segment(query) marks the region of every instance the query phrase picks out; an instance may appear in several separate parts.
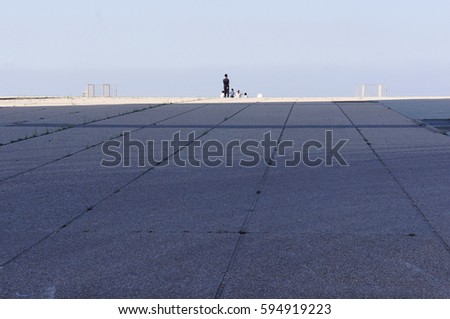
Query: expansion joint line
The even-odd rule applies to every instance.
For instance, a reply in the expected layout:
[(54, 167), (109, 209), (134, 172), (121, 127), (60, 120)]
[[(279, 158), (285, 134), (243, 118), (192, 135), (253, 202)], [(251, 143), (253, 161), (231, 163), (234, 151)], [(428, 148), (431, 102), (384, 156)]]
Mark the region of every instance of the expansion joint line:
[(258, 185), (255, 197), (248, 212), (239, 232), (239, 235), (232, 254), (222, 277), (221, 281), (217, 290), (214, 298), (218, 299), (222, 297), (225, 285), (226, 278), (235, 262), (243, 240), (245, 236), (248, 232), (247, 230), (248, 224), (256, 208), (256, 206), (262, 192), (263, 187), (268, 177), (272, 161), (273, 161), (278, 151), (278, 147), (281, 142), (283, 135), (290, 117), (292, 113), (294, 107), (297, 102), (296, 100), (291, 106), (282, 128), (277, 141), (277, 145), (272, 152), (270, 160), (264, 171), (263, 175), (259, 184)]
[(284, 122), (278, 138), (277, 141), (277, 145), (273, 150), (268, 164), (265, 169), (263, 176), (259, 184), (255, 198), (250, 209), (250, 213), (243, 226), (243, 231), (245, 231), (246, 226), (251, 213), (255, 211), (257, 203), (260, 197), (260, 195), (263, 189), (263, 187), (268, 176), (270, 171), (270, 169), (273, 165), (273, 162), (278, 152), (278, 148), (282, 140), (286, 127), (291, 115), (295, 105), (298, 102), (294, 102), (291, 106), (287, 116)]
[(340, 104), (336, 102), (333, 102), (340, 110), (359, 134), (366, 143), (374, 155), (395, 182), (400, 188), (416, 211), (427, 225), (430, 229), (433, 234), (444, 247), (448, 253), (450, 252), (450, 248), (445, 240), (434, 227), (430, 221), (414, 199), (409, 193), (400, 181), (395, 175), (390, 167), (386, 163), (374, 148), (362, 131), (360, 127), (358, 127), (344, 110)]

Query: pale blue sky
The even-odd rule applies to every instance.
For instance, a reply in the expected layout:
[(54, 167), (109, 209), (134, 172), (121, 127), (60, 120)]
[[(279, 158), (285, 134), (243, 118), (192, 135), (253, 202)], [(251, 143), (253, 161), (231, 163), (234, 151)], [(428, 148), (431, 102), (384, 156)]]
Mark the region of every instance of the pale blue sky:
[(390, 0), (367, 1), (359, 0), (231, 0), (227, 1), (209, 0), (40, 0), (1, 0), (0, 25), (0, 95), (80, 95), (88, 83), (117, 83), (119, 95), (160, 96), (214, 96), (219, 95), (223, 73), (229, 73), (234, 87), (254, 95), (260, 91), (267, 96), (353, 96), (356, 86), (364, 82), (386, 84), (389, 95), (450, 95), (450, 1), (444, 0)]

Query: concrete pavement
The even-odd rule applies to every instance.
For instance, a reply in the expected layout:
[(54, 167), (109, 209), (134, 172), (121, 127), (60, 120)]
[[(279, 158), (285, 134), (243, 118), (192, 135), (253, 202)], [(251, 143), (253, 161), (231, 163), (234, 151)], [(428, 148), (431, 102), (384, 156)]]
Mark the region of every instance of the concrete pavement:
[[(205, 100), (191, 102), (98, 106), (52, 106), (0, 107), (0, 162), (0, 298), (450, 298), (450, 174), (450, 137), (430, 130), (395, 110), (396, 102), (404, 109), (409, 101), (330, 101), (322, 102), (243, 100), (217, 103)], [(277, 166), (268, 166), (262, 160), (252, 168), (240, 167), (239, 162), (250, 158), (235, 148), (229, 158), (232, 167), (178, 167), (173, 159), (206, 158), (200, 149), (191, 154), (188, 147), (165, 155), (162, 147), (177, 131), (184, 139), (193, 131), (198, 142), (219, 141), (223, 146), (232, 141), (261, 141), (267, 131), (277, 142), (292, 141), (296, 147), (273, 153)], [(155, 141), (155, 152), (162, 161), (156, 166), (138, 167), (137, 147), (132, 150), (131, 167), (101, 167), (103, 142), (110, 140), (123, 141), (123, 131), (129, 131), (133, 141)], [(335, 144), (340, 139), (348, 140), (341, 152), (349, 166), (339, 166), (335, 159), (332, 166), (308, 167), (302, 164), (289, 168), (282, 164), (309, 139), (324, 143), (326, 130), (332, 131)], [(310, 159), (324, 157), (324, 149), (311, 148)], [(260, 147), (252, 150), (261, 156), (264, 150)]]

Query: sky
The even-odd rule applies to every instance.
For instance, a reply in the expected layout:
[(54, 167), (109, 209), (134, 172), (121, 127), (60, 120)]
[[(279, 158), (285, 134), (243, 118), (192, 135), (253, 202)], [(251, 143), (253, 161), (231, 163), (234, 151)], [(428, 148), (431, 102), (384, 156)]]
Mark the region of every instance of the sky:
[(450, 95), (450, 0), (382, 0), (372, 1), (350, 0), (231, 0), (225, 1), (209, 0), (0, 0), (0, 96), (25, 95), (80, 96), (88, 83), (100, 84), (107, 83), (116, 84), (118, 96), (219, 96), (224, 73), (230, 74), (231, 86), (251, 95), (302, 97), (354, 96), (361, 83), (384, 84), (388, 96)]

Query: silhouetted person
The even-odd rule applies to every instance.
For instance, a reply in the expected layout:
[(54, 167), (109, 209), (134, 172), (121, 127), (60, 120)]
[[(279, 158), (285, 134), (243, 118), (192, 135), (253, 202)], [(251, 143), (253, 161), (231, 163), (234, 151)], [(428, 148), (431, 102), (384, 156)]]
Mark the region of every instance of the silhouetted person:
[(227, 74), (225, 74), (225, 78), (223, 79), (224, 91), (224, 97), (229, 97), (230, 85), (230, 81)]

